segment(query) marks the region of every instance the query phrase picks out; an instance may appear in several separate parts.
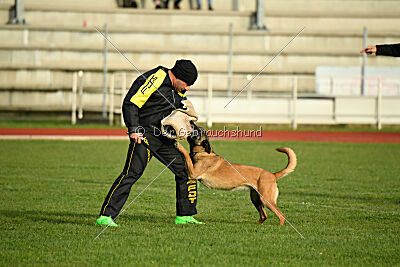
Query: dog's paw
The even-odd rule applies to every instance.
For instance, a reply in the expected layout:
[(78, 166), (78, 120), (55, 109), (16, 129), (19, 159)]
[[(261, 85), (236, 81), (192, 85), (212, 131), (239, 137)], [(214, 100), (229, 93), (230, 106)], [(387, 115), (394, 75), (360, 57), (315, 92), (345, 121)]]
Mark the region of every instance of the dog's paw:
[(261, 219), (260, 219), (256, 222), (259, 224), (261, 224), (267, 219), (265, 218)]

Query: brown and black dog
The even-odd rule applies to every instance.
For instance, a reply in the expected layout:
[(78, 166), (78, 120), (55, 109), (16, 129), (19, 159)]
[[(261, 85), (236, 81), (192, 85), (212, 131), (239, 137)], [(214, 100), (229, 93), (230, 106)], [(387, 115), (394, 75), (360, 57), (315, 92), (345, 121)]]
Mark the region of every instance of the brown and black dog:
[(261, 168), (237, 164), (231, 164), (222, 157), (215, 154), (211, 146), (206, 132), (200, 127), (193, 124), (194, 131), (192, 135), (187, 138), (190, 146), (190, 155), (187, 151), (179, 142), (176, 142), (176, 148), (184, 155), (186, 162), (190, 179), (198, 179), (202, 184), (209, 188), (216, 189), (230, 190), (239, 189), (250, 189), (250, 194), (251, 200), (258, 211), (260, 216), (258, 223), (262, 223), (268, 218), (264, 208), (266, 206), (279, 217), (281, 226), (285, 221), (285, 217), (276, 204), (279, 192), (276, 181), (280, 178), (291, 172), (295, 169), (297, 163), (296, 156), (293, 150), (289, 148), (276, 148), (277, 151), (284, 153), (288, 156), (288, 164), (283, 170), (273, 173), (267, 171)]

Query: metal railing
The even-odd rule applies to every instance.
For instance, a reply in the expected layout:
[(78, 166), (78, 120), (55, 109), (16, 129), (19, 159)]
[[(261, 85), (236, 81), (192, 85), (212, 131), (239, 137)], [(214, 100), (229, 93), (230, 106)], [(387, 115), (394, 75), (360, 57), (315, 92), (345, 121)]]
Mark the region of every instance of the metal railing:
[[(277, 123), (289, 123), (293, 129), (296, 129), (299, 123), (304, 123), (304, 118), (307, 118), (307, 124), (339, 124), (343, 123), (343, 118), (353, 118), (349, 124), (355, 123), (360, 125), (367, 118), (369, 122), (374, 122), (377, 129), (382, 129), (383, 119), (387, 117), (396, 118), (392, 124), (400, 124), (400, 114), (394, 110), (393, 114), (383, 113), (383, 101), (397, 101), (400, 106), (400, 97), (384, 97), (382, 93), (382, 77), (378, 78), (377, 96), (343, 96), (308, 94), (299, 94), (298, 89), (298, 76), (293, 76), (292, 81), (292, 90), (272, 96), (261, 98), (255, 97), (252, 88), (248, 87), (246, 91), (242, 92), (235, 100), (238, 104), (243, 105), (243, 109), (234, 109), (229, 111), (229, 115), (234, 115), (233, 120), (228, 118), (227, 116), (222, 118), (226, 123), (245, 121), (251, 116), (256, 116), (260, 117), (259, 123), (274, 123), (264, 119), (275, 116), (283, 119)], [(122, 110), (123, 100), (128, 90), (128, 77), (130, 82), (134, 80), (137, 75), (125, 72), (115, 72), (109, 74), (109, 88), (107, 91), (108, 120), (110, 125), (115, 124), (115, 114), (120, 116), (120, 125), (124, 125)], [(197, 111), (202, 121), (206, 122), (207, 127), (211, 127), (219, 115), (217, 122), (221, 122), (221, 114), (224, 110), (215, 106), (221, 106), (221, 102), (226, 103), (230, 98), (226, 96), (229, 91), (225, 90), (225, 96), (216, 96), (214, 88), (214, 75), (210, 73), (207, 77), (207, 86), (206, 95), (200, 96), (189, 96), (194, 102)], [(76, 124), (77, 119), (82, 119), (84, 110), (83, 103), (84, 92), (83, 79), (84, 75), (83, 71), (73, 72), (72, 97), (72, 109), (71, 120), (72, 124)], [(278, 102), (287, 107), (287, 110), (283, 110), (278, 114), (274, 112), (270, 114), (262, 111), (258, 114), (251, 113), (248, 109), (249, 105), (254, 108), (259, 107), (261, 111), (263, 107), (270, 105), (273, 101)], [(364, 104), (372, 101), (375, 101), (375, 107), (369, 107), (367, 114), (361, 114), (357, 111), (357, 107), (362, 109)], [(355, 106), (349, 106), (343, 110), (343, 102), (350, 103)], [(325, 103), (325, 110), (318, 110), (320, 103)], [(304, 106), (311, 105), (307, 108), (308, 112), (304, 113)], [(98, 95), (102, 94), (99, 90)], [(326, 105), (327, 101), (331, 104)], [(246, 78), (251, 79), (251, 76)], [(195, 101), (201, 101), (201, 103)]]
[[(382, 77), (378, 77), (378, 86), (376, 96), (352, 96), (305, 94), (299, 94), (298, 89), (298, 76), (293, 76), (292, 81), (292, 91), (278, 94), (265, 98), (259, 98), (255, 97), (250, 87), (234, 100), (240, 103), (228, 111), (217, 106), (226, 103), (230, 97), (216, 97), (213, 88), (213, 75), (209, 73), (207, 95), (195, 98), (201, 102), (194, 106), (206, 107), (206, 110), (199, 110), (208, 127), (211, 127), (218, 116), (218, 123), (244, 123), (253, 116), (260, 117), (259, 123), (289, 123), (293, 129), (297, 129), (298, 123), (317, 124), (342, 124), (349, 120), (349, 124), (374, 124), (378, 130), (382, 129), (383, 122), (389, 118), (392, 120), (389, 124), (400, 124), (400, 114), (399, 109), (387, 109), (383, 110), (385, 103), (394, 106), (400, 105), (400, 96), (383, 96)], [(262, 110), (265, 106), (270, 105), (274, 101), (288, 108), (279, 114), (273, 113), (266, 113)], [(280, 122), (272, 122), (264, 117), (272, 117), (276, 116), (283, 118)], [(261, 111), (256, 114), (252, 113), (251, 109), (258, 109)], [(365, 114), (360, 114), (358, 108), (366, 110)], [(323, 102), (323, 110), (320, 109)], [(371, 102), (376, 104), (371, 106)], [(239, 110), (236, 106), (240, 106)]]
[(83, 71), (81, 70), (73, 73), (72, 92), (72, 99), (71, 104), (72, 102), (71, 113), (71, 124), (75, 125), (77, 122), (77, 118), (79, 119), (83, 119)]
[[(124, 98), (127, 93), (127, 73), (125, 72), (115, 72), (110, 75), (110, 80), (109, 101), (109, 106), (108, 110), (109, 120), (109, 125), (113, 125), (114, 123), (114, 114), (120, 114), (120, 125), (124, 125), (124, 121), (122, 113), (122, 106)], [(116, 76), (121, 76), (121, 83), (119, 88), (115, 88), (115, 80)], [(120, 101), (118, 105), (115, 105), (115, 98), (116, 94), (119, 98), (120, 96)]]

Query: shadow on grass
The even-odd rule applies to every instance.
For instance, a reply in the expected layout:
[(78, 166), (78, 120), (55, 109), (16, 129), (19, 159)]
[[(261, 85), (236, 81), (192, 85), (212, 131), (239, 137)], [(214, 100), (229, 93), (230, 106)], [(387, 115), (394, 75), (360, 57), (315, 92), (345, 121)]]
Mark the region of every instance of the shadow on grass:
[(74, 182), (78, 183), (93, 184), (104, 185), (108, 185), (111, 183), (108, 181), (103, 181), (91, 180), (75, 179), (74, 178)]
[[(98, 217), (98, 213), (88, 214), (67, 212), (47, 211), (29, 211), (7, 210), (0, 210), (0, 214), (5, 217), (11, 219), (16, 220), (20, 219), (21, 220), (37, 221), (46, 222), (53, 224), (67, 224), (88, 225), (92, 226), (95, 225), (95, 222)], [(142, 222), (158, 224), (161, 222), (165, 222), (169, 223), (173, 221), (175, 217), (161, 215), (159, 214), (150, 213), (148, 214), (123, 214), (118, 218), (120, 223), (137, 222)]]
[[(7, 210), (0, 210), (0, 215), (13, 220), (26, 220), (36, 222), (45, 222), (53, 224), (66, 224), (87, 225), (91, 226), (95, 225), (95, 222), (98, 217), (97, 213), (90, 214), (86, 213), (59, 212), (55, 211), (29, 211)], [(173, 224), (174, 222), (175, 216), (152, 213), (145, 214), (123, 214), (115, 221), (120, 225), (141, 222), (152, 224)], [(201, 219), (199, 214), (196, 219), (212, 224), (216, 223), (231, 224), (244, 224), (243, 220), (232, 218), (208, 218), (205, 221)], [(258, 218), (255, 214), (254, 219), (250, 219), (244, 223), (246, 224), (257, 225)], [(275, 219), (273, 216), (268, 218), (270, 223), (275, 224)]]
[(121, 223), (127, 222), (127, 221), (135, 223), (136, 222), (143, 222), (155, 224), (164, 223), (171, 223), (174, 221), (175, 217), (168, 216), (160, 214), (148, 213), (150, 214), (122, 214), (117, 220)]
[(90, 225), (94, 225), (95, 220), (97, 215), (91, 214), (74, 213), (68, 212), (44, 211), (29, 211), (7, 210), (0, 210), (1, 215), (11, 219), (20, 219), (25, 220), (47, 222), (53, 224), (69, 224)]
[[(120, 224), (128, 221), (133, 223), (138, 222), (143, 222), (156, 224), (165, 223), (170, 224), (174, 224), (175, 216), (160, 214), (156, 214), (154, 212), (146, 214), (122, 214), (118, 219)], [(206, 218), (200, 214), (193, 216), (197, 219), (201, 221), (206, 223), (210, 223), (215, 224), (213, 223), (235, 224), (243, 224), (243, 221), (239, 219), (219, 218)], [(250, 224), (256, 224), (258, 217), (255, 215), (254, 220), (249, 221)]]
[(289, 195), (289, 194), (293, 196), (310, 197), (314, 197), (324, 199), (330, 199), (349, 200), (360, 201), (368, 203), (371, 202), (393, 202), (393, 199), (391, 198), (379, 196), (380, 197), (368, 196), (363, 196), (347, 194), (346, 195), (342, 194), (319, 193), (313, 192), (302, 192), (290, 191), (288, 190), (281, 194), (285, 193)]

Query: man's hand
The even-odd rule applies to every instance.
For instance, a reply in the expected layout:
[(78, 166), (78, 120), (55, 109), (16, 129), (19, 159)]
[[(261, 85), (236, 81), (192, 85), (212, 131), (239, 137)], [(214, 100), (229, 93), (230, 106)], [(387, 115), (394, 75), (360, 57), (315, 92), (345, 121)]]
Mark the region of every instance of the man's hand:
[(376, 46), (368, 46), (359, 52), (362, 54), (364, 54), (365, 53), (369, 55), (373, 53), (376, 53), (377, 51), (377, 50)]
[(143, 134), (141, 133), (131, 133), (130, 132), (129, 137), (134, 140), (135, 143), (141, 144), (141, 142), (143, 139)]

